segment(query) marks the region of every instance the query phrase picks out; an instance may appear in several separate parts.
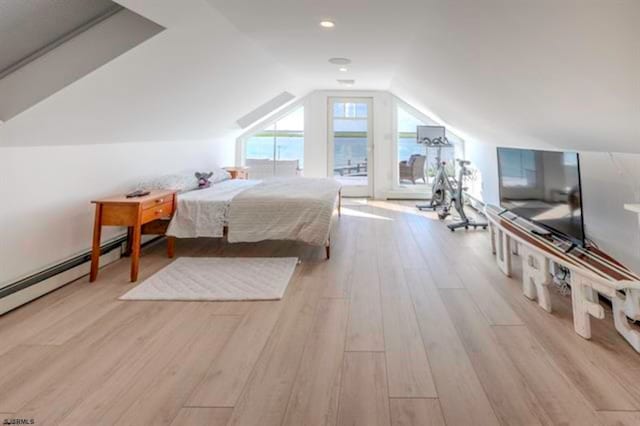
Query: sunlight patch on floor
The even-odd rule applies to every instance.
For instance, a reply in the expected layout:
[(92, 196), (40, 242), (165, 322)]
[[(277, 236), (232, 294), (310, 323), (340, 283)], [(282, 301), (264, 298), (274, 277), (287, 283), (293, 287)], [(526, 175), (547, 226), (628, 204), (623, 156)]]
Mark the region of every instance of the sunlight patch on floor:
[(342, 215), (362, 218), (382, 220), (389, 221), (393, 221), (393, 219), (387, 217), (376, 215), (358, 210), (351, 209), (342, 207)]

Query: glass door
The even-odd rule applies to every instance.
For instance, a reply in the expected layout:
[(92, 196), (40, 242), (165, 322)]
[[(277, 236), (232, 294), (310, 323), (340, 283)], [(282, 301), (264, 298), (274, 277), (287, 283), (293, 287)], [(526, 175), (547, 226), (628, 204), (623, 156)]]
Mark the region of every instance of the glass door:
[(368, 197), (373, 195), (373, 167), (372, 112), (372, 98), (329, 98), (329, 174), (339, 181), (343, 186), (342, 194), (346, 196), (359, 196)]

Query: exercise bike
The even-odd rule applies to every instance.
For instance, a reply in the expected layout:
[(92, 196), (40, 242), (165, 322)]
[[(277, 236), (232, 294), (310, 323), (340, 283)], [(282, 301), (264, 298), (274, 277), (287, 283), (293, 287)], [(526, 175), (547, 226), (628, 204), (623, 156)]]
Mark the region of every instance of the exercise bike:
[(430, 147), (437, 147), (436, 162), (438, 166), (432, 185), (432, 195), (429, 204), (417, 204), (416, 207), (420, 210), (429, 210), (434, 211), (438, 208), (446, 204), (447, 191), (452, 191), (452, 185), (446, 171), (446, 162), (441, 160), (442, 148), (445, 147), (453, 148), (445, 136), (429, 140), (422, 141)]
[(454, 183), (448, 175), (446, 171), (446, 161), (438, 161), (438, 167), (432, 186), (432, 195), (429, 204), (415, 205), (420, 210), (427, 210), (438, 211), (439, 209), (447, 211), (451, 200), (450, 194), (455, 193), (455, 188)]
[(448, 185), (447, 189), (451, 195), (449, 200), (447, 200), (437, 211), (439, 219), (443, 220), (450, 215), (452, 205), (456, 210), (460, 218), (459, 222), (448, 224), (447, 226), (452, 232), (460, 228), (469, 229), (470, 226), (476, 229), (480, 227), (487, 229), (488, 223), (479, 221), (472, 220), (464, 213), (464, 203), (463, 192), (466, 188), (462, 186), (464, 178), (471, 175), (471, 171), (467, 167), (470, 163), (470, 161), (464, 160), (457, 160), (459, 167), (458, 179), (455, 188), (453, 186), (449, 180), (447, 180)]

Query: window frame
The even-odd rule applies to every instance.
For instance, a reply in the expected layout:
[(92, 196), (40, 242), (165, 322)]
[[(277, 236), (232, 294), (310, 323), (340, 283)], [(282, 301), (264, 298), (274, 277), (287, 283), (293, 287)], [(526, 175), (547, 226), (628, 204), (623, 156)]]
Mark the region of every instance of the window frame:
[(307, 111), (307, 106), (302, 98), (266, 116), (250, 127), (238, 137), (236, 139), (235, 165), (239, 167), (244, 167), (246, 163), (246, 156), (247, 140), (261, 132), (266, 131), (268, 127), (272, 126), (281, 119), (285, 117), (301, 107), (304, 108), (303, 120), (304, 124), (303, 135), (303, 161), (306, 142), (306, 126), (307, 122), (306, 117)]
[[(400, 184), (399, 161), (399, 146), (398, 109), (401, 108), (427, 125), (441, 125), (447, 127), (447, 133), (455, 136), (456, 142), (451, 142), (460, 144), (461, 158), (465, 158), (465, 142), (463, 138), (454, 133), (445, 125), (438, 122), (401, 99), (396, 96), (393, 97), (392, 116), (393, 152), (391, 157), (393, 162), (392, 165), (392, 183), (391, 187), (393, 193), (420, 194), (425, 194), (425, 186), (419, 185), (404, 185)], [(430, 197), (431, 185), (427, 183), (427, 191)]]

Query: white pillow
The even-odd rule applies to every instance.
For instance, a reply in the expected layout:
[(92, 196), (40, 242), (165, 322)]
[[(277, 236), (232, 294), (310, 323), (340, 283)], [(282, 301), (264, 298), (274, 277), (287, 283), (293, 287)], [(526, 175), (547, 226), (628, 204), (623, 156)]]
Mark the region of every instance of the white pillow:
[(213, 172), (213, 176), (209, 179), (211, 183), (216, 183), (231, 179), (231, 177), (230, 173), (225, 170), (221, 168), (215, 168), (211, 170)]
[(199, 188), (198, 187), (198, 181), (194, 173), (190, 172), (188, 173), (174, 174), (164, 175), (152, 178), (139, 183), (136, 188), (142, 190), (170, 190), (180, 192), (184, 192)]

